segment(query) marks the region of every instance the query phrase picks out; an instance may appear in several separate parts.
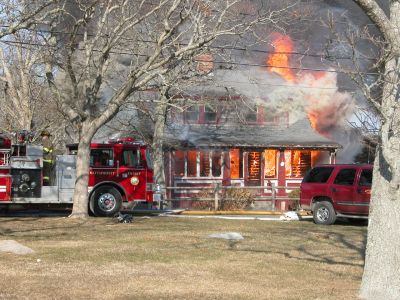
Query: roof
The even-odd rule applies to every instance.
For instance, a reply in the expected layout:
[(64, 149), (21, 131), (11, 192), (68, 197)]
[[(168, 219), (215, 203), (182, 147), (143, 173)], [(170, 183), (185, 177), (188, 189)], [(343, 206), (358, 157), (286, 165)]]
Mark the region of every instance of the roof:
[(329, 149), (333, 150), (341, 147), (341, 145), (319, 134), (312, 129), (308, 119), (304, 118), (297, 121), (289, 126), (266, 125), (262, 126), (258, 125), (225, 125), (187, 124), (173, 125), (173, 127), (168, 127), (164, 137), (164, 142), (166, 146), (177, 148), (183, 147), (186, 148), (219, 147), (235, 147), (258, 148), (286, 148), (309, 149)]

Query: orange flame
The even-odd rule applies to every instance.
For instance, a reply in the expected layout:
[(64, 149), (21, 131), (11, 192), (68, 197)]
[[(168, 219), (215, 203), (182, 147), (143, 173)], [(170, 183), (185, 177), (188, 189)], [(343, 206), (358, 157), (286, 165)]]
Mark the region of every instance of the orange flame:
[[(299, 89), (303, 86), (312, 88), (308, 91), (303, 92), (304, 96), (305, 106), (312, 128), (323, 136), (330, 138), (330, 133), (332, 129), (340, 123), (344, 116), (349, 110), (352, 104), (344, 93), (336, 92), (337, 82), (336, 76), (331, 73), (324, 71), (313, 71), (293, 72), (291, 65), (291, 56), (294, 51), (294, 44), (290, 37), (277, 33), (272, 33), (272, 44), (275, 50), (266, 59), (268, 70), (277, 74), (287, 81), (299, 85)], [(320, 86), (329, 87), (324, 91), (320, 90)], [(297, 158), (296, 153), (293, 158)], [(312, 87), (316, 87), (315, 91)]]
[(272, 43), (274, 47), (274, 52), (268, 57), (266, 62), (268, 67), (269, 71), (276, 73), (285, 79), (292, 82), (295, 81), (295, 75), (290, 68), (289, 59), (290, 53), (294, 52), (293, 51), (293, 43), (290, 37), (282, 35), (278, 33), (273, 33), (273, 41)]
[(318, 121), (318, 116), (317, 118), (316, 112), (311, 110), (311, 111), (308, 112), (308, 116), (311, 126), (314, 130), (318, 131), (318, 125), (317, 127)]

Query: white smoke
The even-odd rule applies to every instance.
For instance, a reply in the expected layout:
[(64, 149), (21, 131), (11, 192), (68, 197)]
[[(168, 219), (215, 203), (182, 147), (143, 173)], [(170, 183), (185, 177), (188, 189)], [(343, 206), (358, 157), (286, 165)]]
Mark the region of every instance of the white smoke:
[(348, 121), (351, 117), (356, 107), (356, 102), (350, 93), (339, 91), (337, 80), (337, 73), (333, 70), (329, 70), (325, 72), (310, 72), (298, 74), (294, 82), (287, 81), (276, 74), (270, 72), (265, 68), (259, 68), (255, 70), (254, 67), (249, 67), (238, 70), (217, 72), (216, 76), (224, 85), (233, 89), (236, 93), (244, 96), (255, 104), (262, 104), (273, 107), (277, 112), (289, 112), (289, 126), (307, 115), (318, 133), (342, 145), (343, 149), (339, 150), (338, 157), (338, 162), (352, 162), (354, 157), (360, 150), (361, 146), (359, 138), (354, 133), (348, 125)]

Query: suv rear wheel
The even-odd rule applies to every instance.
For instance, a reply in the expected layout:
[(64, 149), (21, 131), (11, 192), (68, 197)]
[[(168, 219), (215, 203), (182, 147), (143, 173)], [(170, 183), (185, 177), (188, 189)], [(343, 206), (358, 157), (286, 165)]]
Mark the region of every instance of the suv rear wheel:
[(313, 219), (316, 224), (329, 225), (333, 224), (336, 220), (336, 213), (332, 205), (329, 201), (320, 201), (322, 202), (317, 202), (314, 207), (313, 214)]

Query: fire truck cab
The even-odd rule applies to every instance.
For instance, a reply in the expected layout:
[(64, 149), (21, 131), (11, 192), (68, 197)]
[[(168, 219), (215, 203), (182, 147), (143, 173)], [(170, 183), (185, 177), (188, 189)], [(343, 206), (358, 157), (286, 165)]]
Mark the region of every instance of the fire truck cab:
[[(139, 202), (151, 205), (153, 201), (153, 193), (151, 189), (153, 177), (152, 164), (149, 151), (147, 146), (130, 138), (111, 140), (106, 143), (91, 143), (90, 168), (88, 185), (89, 211), (97, 216), (112, 216), (120, 210), (132, 209)], [(0, 137), (0, 205), (5, 206), (15, 204), (57, 204), (72, 205), (72, 201), (76, 176), (76, 162), (77, 144), (68, 145), (68, 154), (56, 156), (51, 178), (50, 185), (43, 186), (43, 151), (42, 146), (24, 143), (12, 145), (10, 139)]]

